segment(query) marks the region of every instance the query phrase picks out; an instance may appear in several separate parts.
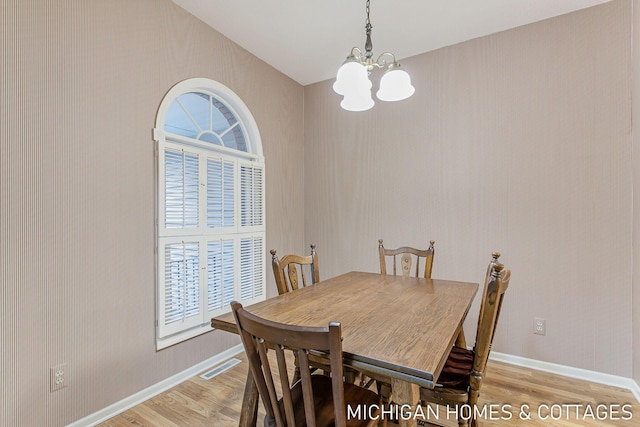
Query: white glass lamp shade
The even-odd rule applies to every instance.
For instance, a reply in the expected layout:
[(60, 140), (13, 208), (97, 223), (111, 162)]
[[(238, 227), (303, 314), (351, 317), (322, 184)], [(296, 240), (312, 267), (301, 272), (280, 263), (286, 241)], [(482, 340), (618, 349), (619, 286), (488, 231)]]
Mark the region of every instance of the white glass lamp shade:
[(409, 74), (397, 66), (385, 72), (380, 81), (380, 87), (376, 94), (377, 98), (383, 101), (398, 101), (403, 100), (413, 95), (416, 89), (412, 86)]
[(364, 111), (370, 109), (375, 104), (371, 96), (371, 90), (372, 84), (368, 77), (368, 71), (364, 65), (355, 61), (347, 61), (342, 65), (338, 71), (336, 80), (333, 86), (334, 91), (344, 97), (340, 105), (344, 109), (350, 111)]
[(358, 92), (352, 92), (345, 94), (343, 99), (340, 104), (341, 107), (346, 110), (355, 112), (359, 111), (363, 111), (371, 109), (375, 103), (372, 98), (370, 90), (364, 92), (356, 93)]
[(365, 80), (368, 80), (368, 75), (366, 67), (362, 64), (354, 60), (346, 60), (338, 70), (336, 80), (334, 83), (333, 88), (336, 93), (343, 95), (359, 84), (362, 85)]

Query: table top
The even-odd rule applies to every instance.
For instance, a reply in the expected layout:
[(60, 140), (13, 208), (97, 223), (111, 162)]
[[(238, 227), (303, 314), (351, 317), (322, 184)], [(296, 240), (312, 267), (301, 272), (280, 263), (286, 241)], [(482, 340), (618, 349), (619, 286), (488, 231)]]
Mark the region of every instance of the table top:
[[(356, 367), (364, 365), (385, 370), (385, 374), (430, 387), (437, 379), (477, 292), (479, 284), (445, 280), (403, 277), (360, 272), (350, 272), (289, 293), (285, 294), (245, 307), (251, 313), (276, 322), (307, 326), (327, 326), (332, 320), (342, 324), (344, 363)], [(212, 327), (238, 334), (232, 312), (212, 319)]]

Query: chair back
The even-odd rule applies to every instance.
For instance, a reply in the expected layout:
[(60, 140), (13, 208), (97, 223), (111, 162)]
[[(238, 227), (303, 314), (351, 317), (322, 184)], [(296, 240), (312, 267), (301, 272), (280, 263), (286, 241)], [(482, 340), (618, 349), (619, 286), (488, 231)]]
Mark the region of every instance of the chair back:
[[(491, 279), (492, 272), (497, 265), (501, 265), (498, 258), (502, 255), (498, 252), (492, 252), (492, 258), (488, 266), (486, 271), (480, 310), (477, 322), (477, 326), (476, 333), (478, 338), (478, 332), (480, 331), (483, 320), (483, 309), (485, 302), (487, 298), (487, 294), (489, 287), (488, 285)], [(496, 324), (492, 326), (495, 330), (497, 323), (497, 318), (495, 319)], [(508, 281), (507, 284), (508, 287)]]
[[(278, 259), (276, 249), (269, 250), (272, 256), (272, 266), (279, 295), (295, 290), (320, 281), (319, 274), (318, 258), (315, 244), (311, 244), (311, 254), (307, 256), (303, 256), (292, 254), (286, 255)], [(311, 280), (308, 284), (308, 279), (307, 274)], [(309, 273), (304, 273), (306, 269)]]
[(428, 249), (422, 250), (406, 246), (395, 249), (386, 249), (383, 245), (383, 240), (379, 238), (379, 258), (381, 275), (387, 276), (387, 260), (392, 261), (393, 275), (398, 275), (397, 270), (398, 264), (403, 277), (410, 277), (413, 261), (415, 261), (415, 277), (420, 277), (420, 265), (421, 259), (424, 264), (424, 271), (422, 277), (427, 278), (431, 278), (434, 256), (434, 240), (430, 241), (430, 245)]
[[(505, 293), (509, 285), (511, 271), (505, 268), (498, 260), (501, 254), (494, 252), (486, 273), (484, 287), (478, 319), (478, 325), (475, 345), (473, 350), (469, 350), (464, 346), (457, 345), (452, 348), (438, 380), (440, 386), (432, 389), (420, 388), (420, 401), (457, 406), (460, 410), (460, 405), (468, 405), (468, 408), (475, 408), (479, 399), (480, 390), (485, 373), (488, 359)], [(472, 409), (471, 414), (471, 419), (462, 415), (465, 411), (459, 413), (459, 426), (478, 427), (478, 422)]]
[[(335, 417), (335, 426), (340, 427), (346, 426), (346, 409), (343, 378), (343, 361), (340, 323), (332, 322), (326, 327), (305, 327), (277, 323), (258, 317), (244, 310), (240, 303), (232, 302), (232, 309), (250, 365), (250, 370), (267, 414), (268, 420), (274, 421), (277, 427), (304, 425), (303, 418), (309, 427), (316, 426), (316, 415), (309, 360), (309, 352), (313, 350), (329, 354), (331, 369), (331, 391), (333, 398), (334, 414), (324, 414)], [(289, 379), (285, 351), (293, 352), (299, 361), (300, 381), (294, 384), (293, 391)], [(267, 348), (275, 351), (275, 361), (267, 357)], [(274, 378), (279, 378), (281, 393), (279, 396), (275, 383)], [(327, 396), (319, 396), (326, 401)], [(300, 390), (303, 396), (300, 400)]]
[[(504, 265), (498, 261), (499, 253), (493, 253), (493, 257), (488, 269), (479, 313), (476, 340), (474, 352), (473, 370), (471, 376), (471, 383), (475, 381), (481, 381), (486, 369), (487, 362), (499, 317), (505, 293), (509, 285), (511, 270), (505, 270)], [(477, 383), (475, 388), (472, 384), (471, 389), (479, 390), (481, 384)]]

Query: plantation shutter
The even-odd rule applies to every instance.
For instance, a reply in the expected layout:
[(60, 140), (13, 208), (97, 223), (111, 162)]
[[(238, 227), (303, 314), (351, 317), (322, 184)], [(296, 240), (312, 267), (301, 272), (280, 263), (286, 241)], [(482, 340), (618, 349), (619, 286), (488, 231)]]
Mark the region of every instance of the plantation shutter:
[[(266, 273), (264, 202), (264, 160), (257, 125), (243, 102), (226, 87), (206, 79), (191, 79), (177, 85), (169, 91), (159, 109), (154, 136), (157, 146), (157, 175), (156, 260), (157, 348), (163, 348), (210, 330), (210, 318), (230, 311), (230, 302), (236, 300), (249, 304), (265, 299)], [(202, 86), (216, 88), (209, 90)]]
[(263, 167), (251, 164), (242, 164), (240, 169), (241, 201), (241, 223), (243, 227), (259, 226), (263, 225)]
[(220, 158), (207, 158), (207, 227), (212, 228), (228, 228), (235, 226), (235, 166), (234, 162)]
[(245, 237), (240, 239), (240, 298), (243, 303), (250, 303), (254, 300), (264, 296), (263, 272), (264, 268), (263, 253), (264, 253), (263, 236)]
[(197, 228), (199, 224), (199, 156), (193, 153), (167, 148), (165, 152), (165, 168), (164, 172), (165, 180), (165, 228)]
[(218, 311), (223, 311), (235, 298), (235, 246), (233, 238), (227, 238), (208, 242), (207, 257), (207, 307), (208, 311), (212, 316)]
[(164, 282), (163, 302), (161, 306), (163, 323), (160, 327), (166, 334), (201, 324), (200, 293), (200, 258), (198, 242), (176, 242), (164, 244)]

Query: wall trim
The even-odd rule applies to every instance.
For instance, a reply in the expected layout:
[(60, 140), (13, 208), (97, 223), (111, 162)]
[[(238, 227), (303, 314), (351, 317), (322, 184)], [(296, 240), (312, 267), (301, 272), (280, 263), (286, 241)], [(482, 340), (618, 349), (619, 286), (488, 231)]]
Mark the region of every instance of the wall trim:
[(67, 427), (83, 427), (94, 426), (111, 418), (177, 385), (223, 361), (245, 351), (242, 344), (238, 344), (181, 372), (174, 375), (153, 385), (83, 418), (68, 425)]
[[(111, 418), (163, 392), (227, 359), (237, 355), (245, 351), (241, 343), (164, 380), (81, 419), (71, 423), (66, 427), (83, 427), (94, 426)], [(491, 360), (538, 370), (564, 376), (627, 389), (634, 395), (636, 401), (640, 402), (640, 387), (637, 382), (632, 379), (604, 373), (521, 357), (492, 351), (490, 355)]]
[(546, 372), (550, 373), (606, 385), (623, 388), (629, 390), (634, 396), (636, 401), (640, 403), (640, 388), (637, 383), (633, 379), (574, 367), (517, 356), (492, 351), (489, 358), (496, 361)]

